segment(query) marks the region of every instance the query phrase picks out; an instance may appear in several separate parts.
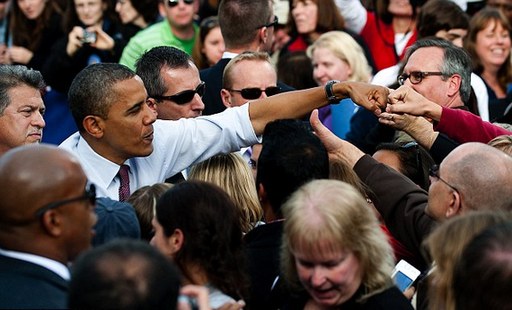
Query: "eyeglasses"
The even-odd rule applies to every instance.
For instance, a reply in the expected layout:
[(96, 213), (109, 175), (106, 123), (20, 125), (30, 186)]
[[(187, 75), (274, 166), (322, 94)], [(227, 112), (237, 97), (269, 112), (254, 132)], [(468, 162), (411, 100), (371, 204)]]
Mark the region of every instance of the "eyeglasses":
[[(168, 5), (172, 8), (177, 6), (179, 4), (179, 0), (167, 0)], [(188, 5), (189, 5), (193, 4), (194, 0), (183, 0), (184, 3)]]
[(194, 97), (196, 93), (201, 97), (204, 95), (205, 90), (206, 86), (205, 82), (201, 81), (201, 83), (197, 86), (195, 90), (186, 90), (170, 96), (153, 96), (154, 99), (158, 101), (167, 100), (173, 101), (174, 102), (179, 105), (183, 105), (189, 103)]
[(96, 190), (95, 185), (91, 183), (89, 186), (85, 188), (84, 193), (82, 196), (53, 202), (46, 205), (36, 211), (36, 217), (41, 217), (44, 213), (48, 211), (70, 203), (85, 200), (89, 200), (90, 205), (95, 205), (96, 203)]
[(271, 86), (264, 89), (254, 88), (245, 88), (240, 90), (232, 89), (228, 89), (229, 91), (234, 92), (240, 93), (243, 98), (248, 100), (252, 100), (257, 99), (261, 96), (262, 92), (266, 92), (264, 93), (269, 97), (277, 94), (281, 91), (280, 87), (275, 86)]
[(398, 76), (397, 80), (399, 84), (400, 85), (404, 85), (406, 79), (410, 78), (409, 79), (412, 84), (418, 84), (422, 82), (422, 80), (428, 76), (444, 76), (445, 74), (441, 72), (429, 72), (413, 71), (408, 74), (404, 73)]
[(277, 26), (279, 21), (277, 16), (274, 16), (274, 17), (273, 21), (258, 27), (255, 28), (258, 29), (265, 27), (269, 28), (270, 27), (275, 27)]
[(439, 166), (437, 165), (433, 165), (429, 170), (429, 176), (433, 178), (437, 179), (441, 181), (456, 192), (458, 192), (458, 191), (455, 187), (451, 185), (439, 176)]

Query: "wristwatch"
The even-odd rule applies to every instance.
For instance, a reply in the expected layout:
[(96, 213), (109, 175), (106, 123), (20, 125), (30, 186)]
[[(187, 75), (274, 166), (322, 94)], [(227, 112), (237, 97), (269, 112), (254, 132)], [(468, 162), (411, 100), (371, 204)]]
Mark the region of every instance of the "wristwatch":
[(335, 80), (331, 80), (327, 82), (325, 86), (325, 90), (326, 96), (330, 104), (338, 103), (341, 99), (336, 96), (333, 90), (333, 85), (340, 82), (341, 81)]

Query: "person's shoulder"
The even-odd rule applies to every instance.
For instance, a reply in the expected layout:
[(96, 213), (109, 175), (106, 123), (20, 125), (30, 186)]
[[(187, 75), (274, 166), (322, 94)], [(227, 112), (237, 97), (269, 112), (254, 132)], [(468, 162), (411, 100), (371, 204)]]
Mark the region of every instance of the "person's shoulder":
[(165, 20), (158, 22), (144, 29), (143, 29), (136, 33), (136, 35), (131, 38), (130, 43), (133, 41), (134, 42), (143, 42), (147, 40), (149, 36), (151, 36), (159, 34), (162, 28), (163, 27), (164, 27), (166, 22), (168, 21)]
[(411, 302), (407, 299), (399, 289), (394, 285), (378, 293), (371, 296), (366, 299), (364, 309), (395, 309), (399, 310), (402, 309), (406, 310), (413, 309)]

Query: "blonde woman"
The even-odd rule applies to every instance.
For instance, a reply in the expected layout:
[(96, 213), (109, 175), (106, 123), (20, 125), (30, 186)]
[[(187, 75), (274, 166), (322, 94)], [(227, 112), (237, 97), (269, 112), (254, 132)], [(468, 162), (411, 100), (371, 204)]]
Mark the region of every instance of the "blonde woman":
[(381, 230), (376, 217), (361, 194), (352, 186), (344, 182), (333, 180), (315, 180), (299, 188), (283, 206), (283, 213), (285, 220), (281, 258), (281, 268), (291, 293), (283, 298), (281, 309), (339, 309), (412, 309), (411, 304), (393, 283), (390, 277), (394, 264), (392, 250), (384, 234)]
[(251, 230), (258, 222), (261, 218), (263, 213), (258, 198), (253, 174), (249, 166), (239, 153), (232, 153), (217, 155), (192, 167), (187, 180), (196, 180), (209, 182), (219, 186), (226, 191), (240, 209), (241, 218), (240, 223), (244, 234)]
[[(332, 80), (367, 82), (371, 79), (371, 68), (360, 45), (348, 33), (341, 31), (332, 31), (323, 34), (308, 48), (307, 53), (311, 59), (313, 66), (313, 77), (317, 84), (323, 86)], [(319, 110), (322, 123), (332, 130), (339, 137), (344, 138), (350, 127), (350, 119), (357, 109), (357, 105), (349, 99), (343, 100), (338, 104), (324, 107)]]

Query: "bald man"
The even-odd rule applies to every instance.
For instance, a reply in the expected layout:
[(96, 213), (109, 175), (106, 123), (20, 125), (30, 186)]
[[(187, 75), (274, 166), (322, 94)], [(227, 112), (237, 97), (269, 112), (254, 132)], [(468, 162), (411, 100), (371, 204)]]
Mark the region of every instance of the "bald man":
[(89, 247), (96, 218), (94, 211), (95, 201), (95, 192), (94, 185), (90, 185), (77, 159), (70, 153), (54, 146), (44, 145), (28, 145), (12, 149), (0, 157), (0, 275), (0, 308), (51, 308), (55, 309), (67, 307), (67, 284), (70, 277), (67, 264), (75, 259), (77, 255)]
[(482, 143), (466, 143), (456, 148), (443, 160), (439, 166), (433, 166), (430, 171), (430, 178), (431, 184), (427, 193), (405, 178), (386, 166), (378, 163), (372, 158), (348, 142), (338, 138), (319, 122), (316, 111), (311, 118), (312, 126), (326, 147), (331, 157), (341, 159), (346, 161), (375, 195), (374, 205), (383, 217), (391, 233), (421, 260), (421, 243), (431, 231), (437, 222), (475, 210), (512, 210), (512, 201), (510, 197), (510, 190), (512, 186), (512, 157), (502, 151)]

